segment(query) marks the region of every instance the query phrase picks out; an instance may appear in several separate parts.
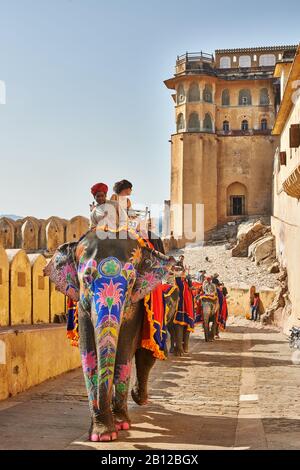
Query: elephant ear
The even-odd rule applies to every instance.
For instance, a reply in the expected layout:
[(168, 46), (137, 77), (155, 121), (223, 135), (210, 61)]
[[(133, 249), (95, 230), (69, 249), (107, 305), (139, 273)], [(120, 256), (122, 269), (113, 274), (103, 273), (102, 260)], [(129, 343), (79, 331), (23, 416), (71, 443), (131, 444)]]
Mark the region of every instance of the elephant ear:
[(131, 298), (132, 302), (136, 302), (142, 299), (149, 293), (154, 290), (176, 263), (176, 260), (172, 257), (168, 257), (157, 251), (143, 246), (141, 259), (135, 267), (136, 271), (136, 280), (132, 290)]
[(44, 275), (49, 277), (51, 281), (56, 285), (56, 289), (74, 301), (79, 301), (79, 283), (77, 271), (77, 267), (75, 257), (75, 253), (77, 246), (77, 242), (73, 242), (71, 243), (66, 243), (60, 246), (56, 251), (48, 264), (44, 270)]

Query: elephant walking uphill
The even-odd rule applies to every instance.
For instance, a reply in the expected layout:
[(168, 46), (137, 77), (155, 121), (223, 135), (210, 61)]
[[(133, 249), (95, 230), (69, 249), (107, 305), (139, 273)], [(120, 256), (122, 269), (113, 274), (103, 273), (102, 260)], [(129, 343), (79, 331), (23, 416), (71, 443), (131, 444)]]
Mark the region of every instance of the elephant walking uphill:
[(132, 359), (135, 354), (137, 371), (137, 382), (132, 392), (133, 399), (139, 404), (144, 404), (147, 400), (147, 382), (150, 371), (155, 361), (151, 351), (141, 348), (141, 342), (144, 314), (144, 304), (141, 300), (157, 287), (163, 278), (175, 263), (175, 260), (147, 247), (145, 242), (137, 237), (129, 237), (126, 230), (120, 230), (114, 238), (99, 238), (96, 232), (91, 231), (77, 243), (63, 244), (56, 252), (44, 272), (56, 285), (57, 289), (78, 303), (79, 344), (83, 371), (88, 397), (91, 419), (89, 437), (93, 442), (116, 440), (118, 431), (122, 429), (129, 429), (131, 423), (128, 414), (127, 401)]

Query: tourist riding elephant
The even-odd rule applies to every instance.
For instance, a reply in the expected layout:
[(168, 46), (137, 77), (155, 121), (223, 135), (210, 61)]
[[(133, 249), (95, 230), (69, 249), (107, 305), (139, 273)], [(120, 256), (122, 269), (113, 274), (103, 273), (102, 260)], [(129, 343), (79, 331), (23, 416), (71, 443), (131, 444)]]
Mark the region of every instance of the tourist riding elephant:
[(148, 247), (137, 237), (128, 237), (128, 232), (121, 231), (112, 238), (101, 236), (94, 231), (90, 231), (77, 243), (63, 244), (56, 252), (45, 270), (45, 275), (49, 276), (59, 290), (78, 303), (79, 344), (84, 377), (87, 390), (90, 410), (92, 420), (89, 435), (91, 441), (108, 441), (116, 439), (118, 430), (130, 428), (130, 421), (127, 408), (127, 401), (132, 359), (136, 354), (137, 381), (132, 392), (133, 397), (137, 403), (144, 404), (147, 400), (147, 380), (155, 359), (150, 351), (141, 348), (141, 334), (144, 315), (144, 304), (141, 300), (158, 285), (176, 261)]

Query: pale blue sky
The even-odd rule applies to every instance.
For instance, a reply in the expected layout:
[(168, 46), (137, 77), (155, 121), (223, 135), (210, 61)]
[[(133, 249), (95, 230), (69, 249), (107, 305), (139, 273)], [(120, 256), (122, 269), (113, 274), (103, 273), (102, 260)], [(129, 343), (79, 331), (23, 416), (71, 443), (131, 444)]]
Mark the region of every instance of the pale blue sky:
[(272, 0), (245, 2), (238, 1), (206, 2), (191, 0), (109, 0), (0, 0), (0, 79), (6, 83), (6, 105), (0, 104), (0, 213), (12, 213), (46, 218), (52, 214), (68, 218), (78, 214), (88, 214), (88, 206), (91, 201), (89, 187), (97, 181), (107, 182), (111, 188), (116, 180), (124, 178), (131, 180), (134, 185), (133, 201), (146, 204), (163, 202), (169, 195), (170, 163), (170, 135), (174, 130), (174, 114), (170, 91), (165, 88), (163, 80), (172, 76), (177, 54), (201, 50), (211, 53), (217, 48), (243, 47), (299, 43), (300, 39), (300, 4), (297, 0), (280, 1)]

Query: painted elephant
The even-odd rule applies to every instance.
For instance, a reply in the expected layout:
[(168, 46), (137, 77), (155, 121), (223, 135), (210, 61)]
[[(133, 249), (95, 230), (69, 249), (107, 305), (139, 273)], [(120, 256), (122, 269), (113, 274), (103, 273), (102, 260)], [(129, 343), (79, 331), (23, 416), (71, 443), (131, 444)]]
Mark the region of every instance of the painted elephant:
[(150, 371), (155, 361), (151, 351), (141, 348), (141, 334), (144, 312), (143, 298), (157, 286), (165, 275), (174, 264), (175, 260), (145, 246), (140, 239), (128, 236), (127, 231), (120, 231), (113, 237), (102, 238), (95, 232), (89, 232), (79, 242), (62, 245), (57, 251), (44, 271), (55, 284), (58, 289), (78, 303), (79, 344), (84, 377), (87, 390), (91, 417), (91, 425), (88, 438), (93, 441), (108, 441), (117, 439), (117, 432), (122, 429), (129, 429), (131, 423), (128, 414), (127, 401), (132, 359), (135, 354), (137, 373), (137, 380), (132, 392), (133, 399), (139, 404), (144, 404), (147, 400), (147, 383)]
[(201, 302), (202, 304), (203, 324), (205, 339), (206, 342), (214, 340), (217, 332), (217, 322), (218, 304), (217, 300), (204, 299), (202, 298)]
[(191, 290), (191, 286), (188, 281), (184, 276), (174, 278), (178, 291), (178, 297), (177, 308), (175, 313), (173, 322), (168, 322), (168, 328), (171, 338), (171, 347), (170, 352), (174, 352), (177, 356), (181, 356), (185, 353), (188, 353), (190, 332), (193, 331), (194, 323), (194, 311), (193, 298)]

